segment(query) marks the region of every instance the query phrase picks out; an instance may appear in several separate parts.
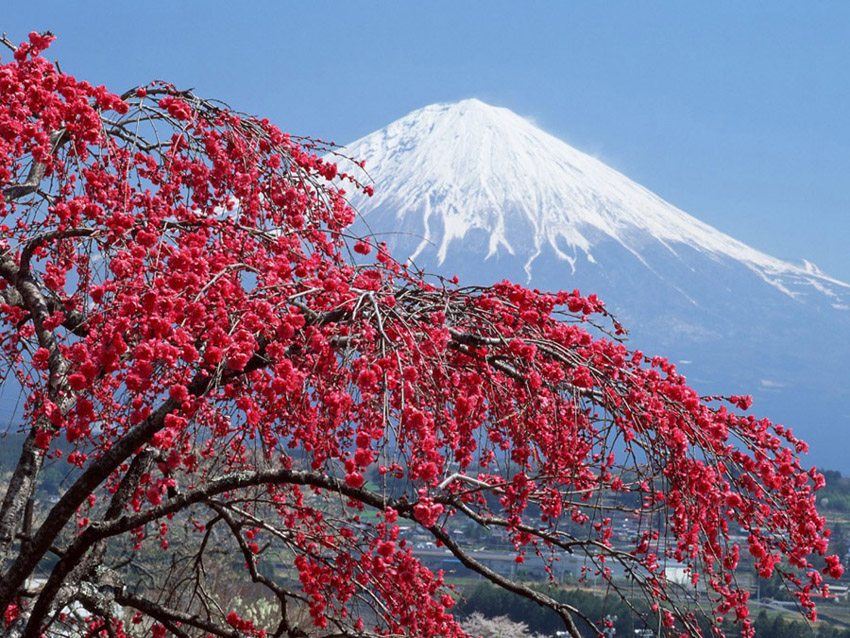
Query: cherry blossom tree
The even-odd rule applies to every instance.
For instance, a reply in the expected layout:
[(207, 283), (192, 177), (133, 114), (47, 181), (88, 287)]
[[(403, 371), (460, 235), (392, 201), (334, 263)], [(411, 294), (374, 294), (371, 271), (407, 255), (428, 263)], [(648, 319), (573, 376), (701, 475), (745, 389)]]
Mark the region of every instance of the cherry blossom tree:
[[(749, 554), (762, 577), (778, 573), (811, 619), (814, 599), (843, 570), (836, 557), (826, 556), (828, 532), (814, 505), (821, 474), (801, 467), (802, 444), (789, 430), (746, 414), (748, 398), (700, 398), (668, 361), (626, 348), (620, 328), (596, 297), (573, 292), (544, 293), (507, 282), (481, 289), (425, 276), (397, 262), (373, 239), (349, 234), (356, 213), (346, 204), (345, 190), (364, 188), (358, 174), (341, 174), (322, 143), (290, 137), (271, 124), (156, 81), (118, 96), (68, 75), (42, 57), (53, 36), (33, 33), (0, 68), (0, 377), (8, 392), (23, 397), (18, 419), (7, 428), (23, 441), (0, 506), (0, 632), (7, 636), (464, 636), (451, 611), (458, 597), (439, 569), (426, 568), (408, 537), (413, 529), (479, 577), (555, 611), (573, 637), (588, 623), (603, 632), (604, 623), (522, 581), (519, 570), (496, 570), (478, 557), (468, 529), (483, 528), (506, 538), (517, 563), (540, 560), (551, 573), (569, 556), (582, 557), (585, 577), (603, 582), (658, 631), (694, 635), (701, 616), (715, 625), (730, 615), (749, 633), (748, 592), (735, 578), (738, 564)], [(246, 592), (272, 605), (274, 621), (258, 620), (236, 603)], [(615, 539), (613, 523), (625, 515), (639, 522), (635, 539), (626, 547)], [(66, 478), (55, 499), (44, 498), (44, 478), (58, 467)], [(665, 566), (674, 561), (687, 569), (688, 582), (666, 578)]]

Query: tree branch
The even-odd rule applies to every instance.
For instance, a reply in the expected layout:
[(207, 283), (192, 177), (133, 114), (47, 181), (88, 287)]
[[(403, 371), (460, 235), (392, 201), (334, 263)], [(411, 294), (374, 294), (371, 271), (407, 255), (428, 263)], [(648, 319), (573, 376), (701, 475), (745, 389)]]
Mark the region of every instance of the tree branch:
[[(39, 162), (33, 162), (27, 177), (24, 182), (10, 185), (3, 189), (3, 198), (6, 203), (36, 192), (46, 173), (46, 164)], [(63, 144), (70, 140), (70, 136), (64, 128), (50, 133), (50, 139), (51, 153), (55, 153)]]
[(224, 626), (214, 623), (199, 616), (190, 614), (169, 608), (124, 589), (115, 591), (114, 599), (116, 603), (126, 607), (130, 607), (142, 612), (164, 624), (173, 625), (177, 623), (191, 626), (223, 638), (241, 638), (242, 634), (234, 628)]

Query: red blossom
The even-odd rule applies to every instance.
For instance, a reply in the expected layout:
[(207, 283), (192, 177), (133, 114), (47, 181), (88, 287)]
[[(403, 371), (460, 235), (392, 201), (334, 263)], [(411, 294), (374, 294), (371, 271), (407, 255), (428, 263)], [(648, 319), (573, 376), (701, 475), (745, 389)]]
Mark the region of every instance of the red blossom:
[[(146, 557), (175, 544), (172, 519), (188, 532), (178, 555), (224, 541), (224, 551), (242, 552), (246, 582), (260, 582), (270, 557), (290, 555), (312, 624), (379, 635), (461, 636), (451, 612), (455, 597), (442, 578), (422, 565), (398, 529), (411, 525), (473, 564), (474, 548), (445, 521), (463, 519), (506, 536), (519, 563), (539, 555), (553, 574), (561, 551), (584, 552), (599, 566), (598, 578), (611, 580), (610, 562), (624, 561), (665, 625), (682, 630), (691, 610), (677, 606), (663, 568), (670, 560), (684, 563), (712, 601), (711, 623), (733, 614), (749, 632), (748, 598), (733, 576), (742, 556), (750, 555), (764, 578), (778, 573), (811, 617), (814, 593), (844, 572), (837, 556), (826, 556), (829, 534), (814, 504), (824, 476), (800, 465), (805, 445), (788, 429), (740, 412), (751, 408), (751, 397), (734, 396), (721, 403), (703, 401), (666, 358), (647, 356), (608, 336), (623, 332), (598, 298), (575, 290), (547, 293), (505, 281), (487, 288), (460, 288), (456, 278), (435, 283), (393, 259), (384, 243), (348, 238), (355, 214), (333, 183), (353, 182), (321, 142), (291, 138), (265, 120), (246, 117), (158, 82), (129, 91), (126, 100), (67, 75), (39, 55), (53, 36), (34, 34), (0, 70), (0, 291), (0, 370), (24, 390), (23, 427), (31, 437), (24, 469), (63, 457), (74, 467), (60, 504), (34, 518), (54, 517), (29, 543), (13, 544), (24, 510), (0, 510), (0, 565), (19, 562), (0, 583), (7, 625), (21, 614), (17, 593), (54, 546), (88, 542), (104, 529), (116, 529)], [(218, 634), (264, 635), (223, 597), (208, 606)], [(607, 508), (624, 509), (643, 530), (628, 547), (621, 547)], [(195, 591), (206, 591), (197, 560), (165, 559)], [(33, 624), (53, 622), (52, 585), (34, 598)], [(139, 612), (132, 621), (164, 637), (160, 616)], [(36, 164), (43, 177), (39, 192), (18, 188)], [(360, 595), (375, 605), (363, 618), (350, 618)], [(37, 286), (25, 287), (16, 273), (27, 266)], [(95, 612), (90, 631), (110, 633)], [(740, 527), (749, 531), (740, 549), (732, 537)], [(103, 517), (114, 498), (120, 514)], [(22, 299), (19, 287), (41, 299)], [(40, 624), (31, 635), (53, 630)]]

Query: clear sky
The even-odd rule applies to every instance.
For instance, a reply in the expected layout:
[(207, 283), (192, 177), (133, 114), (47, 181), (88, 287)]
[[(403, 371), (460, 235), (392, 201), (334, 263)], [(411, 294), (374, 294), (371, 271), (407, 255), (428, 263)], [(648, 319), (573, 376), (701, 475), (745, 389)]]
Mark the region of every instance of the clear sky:
[(810, 259), (835, 278), (850, 280), (850, 2), (658, 2), (478, 1), (292, 2), (146, 1), (142, 3), (39, 0), (35, 2), (5, 2), (0, 15), (0, 30), (18, 42), (31, 30), (52, 30), (60, 38), (50, 52), (67, 72), (118, 92), (157, 77), (270, 119), (289, 132), (347, 143), (427, 104), (473, 97), (512, 109), (581, 150), (589, 152), (687, 212), (768, 253), (791, 260)]

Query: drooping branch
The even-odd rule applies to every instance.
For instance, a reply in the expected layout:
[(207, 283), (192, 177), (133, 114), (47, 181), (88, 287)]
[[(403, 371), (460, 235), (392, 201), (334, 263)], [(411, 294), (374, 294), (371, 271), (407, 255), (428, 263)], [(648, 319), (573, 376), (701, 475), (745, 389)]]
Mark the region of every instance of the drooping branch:
[[(391, 509), (410, 521), (417, 522), (415, 511), (416, 504), (405, 497), (393, 498), (362, 488), (353, 488), (343, 481), (321, 473), (295, 470), (281, 469), (256, 472), (241, 472), (215, 479), (204, 485), (184, 492), (144, 512), (92, 524), (85, 528), (69, 546), (50, 577), (56, 582), (48, 582), (32, 611), (32, 618), (23, 638), (36, 637), (41, 630), (37, 618), (43, 618), (51, 599), (51, 592), (58, 590), (65, 577), (92, 547), (108, 538), (122, 534), (173, 514), (199, 503), (210, 503), (215, 496), (250, 487), (269, 485), (301, 485), (324, 489), (336, 493), (380, 511)], [(576, 609), (497, 573), (477, 561), (444, 530), (437, 525), (425, 529), (443, 544), (466, 566), (495, 584), (556, 612), (572, 635), (576, 638), (580, 636), (571, 615), (575, 615), (593, 624)], [(243, 547), (253, 578), (271, 587), (279, 597), (285, 593), (250, 567), (253, 559), (247, 549)], [(221, 506), (212, 506), (231, 526), (232, 521)]]
[(114, 601), (123, 606), (135, 609), (162, 623), (171, 627), (177, 627), (183, 625), (199, 629), (222, 638), (240, 638), (244, 635), (235, 628), (228, 628), (198, 616), (167, 607), (158, 603), (137, 595), (126, 589), (122, 588), (114, 593)]

